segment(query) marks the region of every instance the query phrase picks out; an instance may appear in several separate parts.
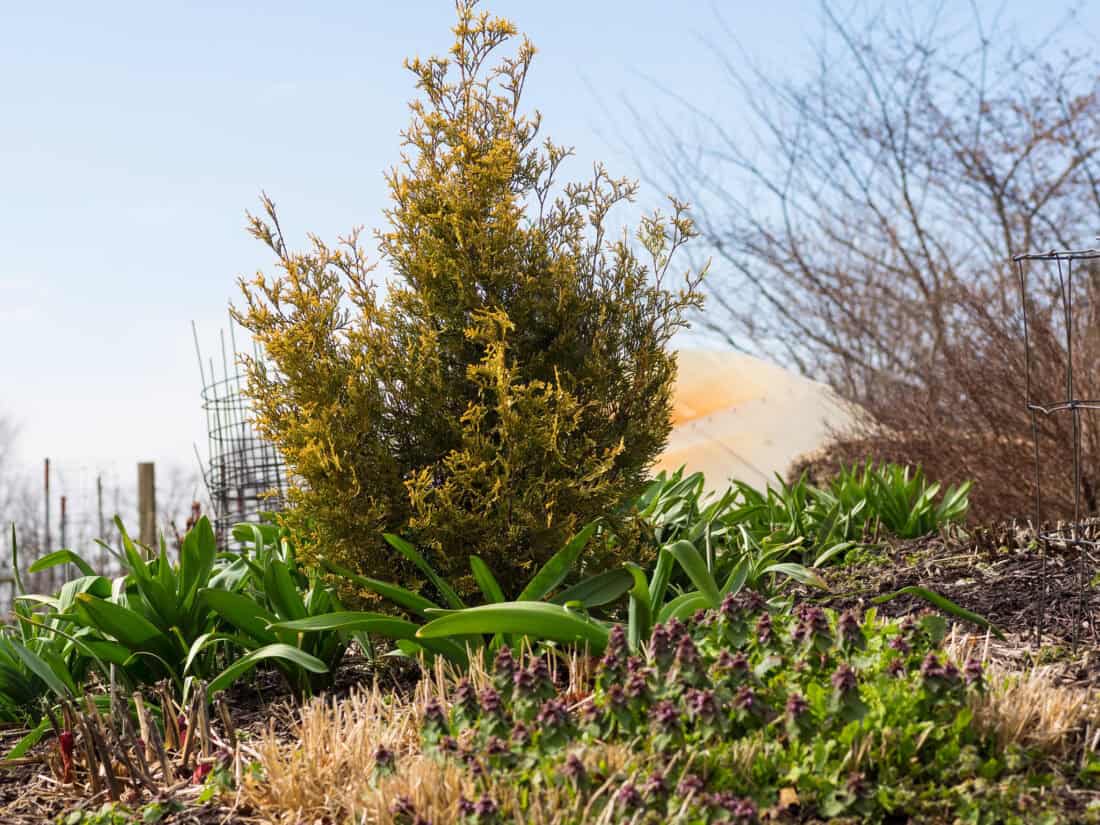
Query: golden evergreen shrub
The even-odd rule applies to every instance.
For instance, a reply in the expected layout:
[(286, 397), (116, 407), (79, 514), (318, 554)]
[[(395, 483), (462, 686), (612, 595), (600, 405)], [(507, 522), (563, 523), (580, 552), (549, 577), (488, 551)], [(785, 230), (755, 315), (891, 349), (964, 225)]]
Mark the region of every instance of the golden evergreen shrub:
[(273, 204), (265, 196), (263, 216), (250, 216), (250, 231), (276, 252), (279, 274), (241, 282), (245, 300), (234, 315), (261, 343), (266, 358), (249, 360), (249, 389), (260, 430), (280, 448), (294, 477), (289, 521), (306, 552), (348, 564), (369, 575), (416, 584), (415, 571), (404, 566), (379, 536), (385, 530), (401, 532), (465, 591), (468, 554), (477, 553), (497, 572), (507, 592), (580, 528), (640, 489), (670, 430), (670, 396), (677, 367), (668, 341), (699, 301), (699, 274), (671, 283), (670, 258), (694, 233), (683, 204), (673, 201), (672, 214), (644, 217), (635, 242), (608, 229), (608, 212), (635, 195), (636, 183), (611, 178), (599, 164), (588, 182), (559, 185), (555, 177), (571, 150), (537, 139), (541, 118), (520, 112), (520, 98), (535, 49), (524, 37), (513, 56), (497, 59), (496, 52), (517, 33), (512, 24), (476, 11), (473, 2), (460, 2), (451, 55), (407, 62), (419, 91), (404, 138), (403, 162), (386, 177), (392, 197), (387, 229), (377, 234), (380, 252), (393, 277), (379, 290), (357, 232), (332, 247), (314, 237), (307, 251), (288, 250)]

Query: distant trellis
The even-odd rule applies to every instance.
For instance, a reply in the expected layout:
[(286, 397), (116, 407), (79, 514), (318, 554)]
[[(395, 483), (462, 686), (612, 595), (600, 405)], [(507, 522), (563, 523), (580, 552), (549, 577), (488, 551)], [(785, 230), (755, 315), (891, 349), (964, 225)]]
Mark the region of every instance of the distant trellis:
[(219, 377), (213, 357), (204, 362), (194, 324), (193, 330), (203, 387), (201, 396), (207, 424), (208, 440), (208, 460), (203, 465), (204, 480), (214, 512), (213, 517), (219, 545), (224, 547), (232, 542), (231, 527), (238, 522), (259, 521), (262, 512), (281, 510), (285, 503), (285, 471), (282, 459), (275, 447), (260, 436), (250, 423), (248, 402), (243, 392), (246, 379), (241, 370), (233, 322), (230, 318), (228, 348), (224, 329), (219, 334), (222, 372)]

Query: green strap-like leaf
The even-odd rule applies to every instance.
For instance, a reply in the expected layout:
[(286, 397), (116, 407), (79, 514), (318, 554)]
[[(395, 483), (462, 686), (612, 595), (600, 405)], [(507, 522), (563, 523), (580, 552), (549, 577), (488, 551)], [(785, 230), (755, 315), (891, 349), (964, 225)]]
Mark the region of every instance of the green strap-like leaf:
[(642, 568), (634, 562), (626, 562), (625, 569), (632, 575), (633, 585), (630, 592), (628, 615), (628, 643), (632, 651), (637, 651), (644, 642), (649, 639), (652, 625), (652, 615), (649, 586)]
[(580, 554), (597, 528), (598, 522), (591, 522), (575, 535), (566, 545), (549, 559), (524, 588), (516, 601), (537, 601), (542, 599), (560, 585), (568, 575)]
[(172, 656), (173, 643), (171, 639), (142, 615), (124, 606), (92, 596), (86, 593), (76, 595), (78, 615), (82, 615), (83, 623), (101, 632), (113, 637), (132, 651), (142, 651), (155, 652), (162, 655)]
[(574, 601), (581, 603), (586, 608), (598, 607), (615, 601), (630, 590), (636, 581), (628, 569), (616, 568), (587, 578), (568, 588), (552, 598), (550, 603), (563, 604)]
[(60, 698), (72, 698), (74, 691), (72, 684), (67, 684), (44, 659), (19, 642), (12, 641), (11, 645), (17, 655), (28, 669), (44, 682)]
[(674, 618), (681, 619), (691, 616), (698, 610), (710, 608), (710, 602), (708, 598), (698, 591), (690, 591), (676, 597), (664, 605), (659, 612), (657, 620), (660, 624)]
[(368, 590), (421, 617), (427, 618), (427, 609), (439, 609), (440, 605), (420, 595), (402, 587), (360, 575), (327, 560), (322, 560), (322, 565), (324, 569), (333, 574), (346, 579)]
[(473, 575), (486, 599), (489, 603), (499, 603), (505, 601), (505, 596), (497, 580), (489, 568), (481, 558), (476, 555), (469, 556), (469, 562)]
[(1005, 637), (1002, 632), (988, 620), (978, 614), (964, 608), (943, 596), (928, 589), (917, 586), (907, 586), (893, 593), (879, 596), (871, 600), (873, 604), (881, 604), (904, 595), (914, 596), (928, 602), (944, 612), (963, 620), (968, 621), (990, 631), (994, 636), (1003, 641)]
[(62, 549), (47, 554), (36, 561), (31, 565), (28, 572), (36, 573), (54, 566), (71, 563), (75, 565), (85, 576), (97, 576), (96, 572), (81, 556), (69, 549)]
[(668, 545), (668, 549), (683, 569), (697, 589), (707, 600), (711, 608), (719, 608), (721, 601), (721, 597), (718, 587), (705, 562), (692, 543), (685, 540), (680, 540)]
[(457, 594), (431, 567), (417, 550), (408, 542), (393, 534), (387, 533), (382, 535), (386, 541), (411, 562), (429, 579), (447, 602), (454, 609), (463, 609), (465, 605)]
[(804, 585), (816, 587), (827, 591), (830, 589), (824, 579), (815, 571), (797, 563), (778, 563), (767, 566), (762, 570), (762, 574), (778, 573), (793, 579)]
[(293, 646), (281, 643), (274, 643), (257, 649), (235, 661), (209, 683), (208, 691), (212, 695), (230, 686), (239, 678), (251, 670), (263, 661), (273, 659), (288, 663), (300, 669), (319, 674), (328, 672), (328, 667), (318, 659)]
[(518, 601), (486, 605), (454, 611), (440, 611), (439, 616), (421, 627), (417, 633), (418, 639), (434, 639), (458, 635), (498, 633), (524, 635), (537, 639), (567, 643), (586, 643), (597, 654), (606, 647), (609, 632), (606, 627), (563, 606), (534, 601)]
[(223, 590), (205, 589), (200, 591), (200, 599), (227, 622), (260, 644), (271, 644), (277, 642), (278, 638), (268, 627), (278, 622), (278, 618), (250, 598), (241, 594)]

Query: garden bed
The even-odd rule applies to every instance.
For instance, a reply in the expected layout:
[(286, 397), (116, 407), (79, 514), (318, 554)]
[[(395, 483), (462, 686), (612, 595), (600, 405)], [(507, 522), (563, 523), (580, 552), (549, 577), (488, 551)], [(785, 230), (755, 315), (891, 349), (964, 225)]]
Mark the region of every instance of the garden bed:
[[(1073, 548), (1052, 548), (1045, 558), (1032, 546), (1032, 533), (1009, 524), (965, 533), (957, 530), (910, 541), (887, 541), (861, 563), (836, 566), (823, 573), (834, 593), (818, 600), (833, 608), (869, 607), (873, 598), (911, 586), (923, 586), (988, 619), (1006, 635), (1008, 642), (989, 642), (997, 656), (1022, 668), (1034, 663), (1055, 665), (1063, 683), (1094, 687), (1100, 683), (1100, 659), (1096, 653), (1098, 627), (1093, 619), (1100, 611), (1100, 592), (1087, 584), (1098, 569), (1096, 563)], [(895, 616), (926, 607), (926, 603), (904, 596), (878, 606), (879, 613)], [(1036, 636), (1036, 611), (1040, 604), (1044, 571), (1047, 585), (1041, 642)], [(961, 623), (961, 632), (980, 633), (980, 629)], [(1082, 588), (1082, 568), (1086, 571)]]
[[(1029, 545), (1027, 533), (1007, 527), (963, 533), (957, 531), (917, 540), (888, 542), (859, 562), (830, 568), (825, 575), (833, 593), (815, 600), (835, 609), (870, 608), (873, 598), (912, 585), (927, 587), (988, 618), (1006, 634), (1001, 642), (964, 623), (957, 623), (951, 633), (956, 652), (980, 649), (987, 662), (1006, 672), (1034, 673), (1040, 665), (1043, 680), (1024, 689), (1039, 690), (1057, 684), (1067, 688), (1091, 688), (1100, 683), (1100, 669), (1095, 660), (1092, 636), (1074, 623), (1079, 599), (1078, 558), (1070, 552), (1053, 551), (1045, 561), (1050, 593), (1042, 646), (1035, 645), (1033, 612), (1044, 561)], [(0, 821), (17, 825), (57, 821), (60, 814), (98, 809), (103, 800), (82, 798), (75, 787), (62, 785), (51, 776), (44, 759), (54, 744), (48, 740), (39, 745), (28, 760), (0, 772)], [(277, 740), (294, 749), (294, 726), (299, 717), (290, 694), (274, 672), (258, 672), (256, 680), (236, 685), (226, 693), (233, 719), (244, 741)], [(200, 803), (201, 785), (182, 787), (171, 798), (181, 805), (166, 806), (159, 823), (200, 825), (271, 822), (231, 791)], [(415, 669), (398, 662), (377, 672), (361, 657), (350, 657), (343, 665), (327, 698), (338, 701), (377, 681), (381, 689), (404, 699), (412, 695), (416, 679)], [(1086, 808), (1099, 794), (1068, 782), (1056, 794), (1067, 821), (1084, 821)], [(880, 615), (899, 616), (928, 610), (925, 603), (903, 596), (879, 606)], [(763, 821), (812, 822), (793, 807)], [(8, 748), (22, 732), (11, 729), (0, 733), (0, 744)], [(170, 800), (134, 799), (133, 810), (150, 811), (150, 804)], [(1084, 593), (1088, 610), (1095, 610), (1100, 604), (1091, 588)], [(110, 819), (74, 818), (73, 822), (113, 823)]]

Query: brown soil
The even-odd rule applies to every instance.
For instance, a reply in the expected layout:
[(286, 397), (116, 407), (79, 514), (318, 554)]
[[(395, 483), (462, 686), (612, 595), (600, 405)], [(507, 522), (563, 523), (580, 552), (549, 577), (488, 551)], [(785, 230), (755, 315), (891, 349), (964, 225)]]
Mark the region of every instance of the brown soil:
[[(818, 600), (836, 608), (871, 606), (873, 598), (910, 586), (922, 586), (989, 620), (1006, 635), (1007, 643), (991, 642), (1000, 657), (1026, 664), (1033, 661), (1059, 663), (1066, 682), (1100, 684), (1100, 624), (1094, 618), (1100, 614), (1100, 590), (1089, 584), (1100, 568), (1095, 551), (1053, 546), (1044, 553), (1035, 545), (1032, 532), (1011, 524), (968, 532), (957, 530), (917, 540), (888, 542), (867, 556), (865, 563), (838, 566), (823, 573), (834, 592)], [(877, 606), (880, 614), (896, 616), (930, 607), (921, 599), (904, 596)], [(967, 622), (956, 622), (960, 632), (984, 633), (981, 628)]]

